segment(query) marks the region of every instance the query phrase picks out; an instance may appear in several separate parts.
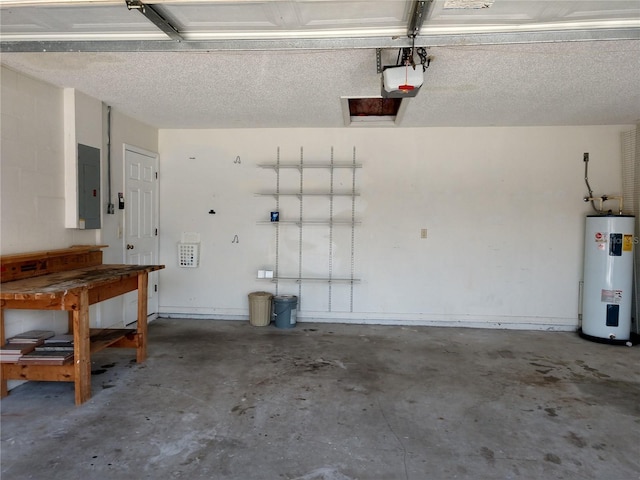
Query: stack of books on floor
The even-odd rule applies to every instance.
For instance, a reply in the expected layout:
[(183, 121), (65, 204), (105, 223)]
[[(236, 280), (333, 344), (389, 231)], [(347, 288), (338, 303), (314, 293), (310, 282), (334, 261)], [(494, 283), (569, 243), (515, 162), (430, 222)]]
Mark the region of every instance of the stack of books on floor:
[(4, 346), (0, 347), (0, 362), (16, 362), (21, 359), (22, 356), (35, 350), (35, 348), (44, 343), (46, 339), (54, 337), (55, 332), (46, 330), (31, 330), (9, 338)]
[(74, 349), (73, 342), (73, 335), (58, 335), (47, 338), (30, 352), (25, 354), (19, 359), (19, 363), (24, 363), (26, 364), (33, 363), (53, 365), (62, 365), (70, 362), (73, 358)]

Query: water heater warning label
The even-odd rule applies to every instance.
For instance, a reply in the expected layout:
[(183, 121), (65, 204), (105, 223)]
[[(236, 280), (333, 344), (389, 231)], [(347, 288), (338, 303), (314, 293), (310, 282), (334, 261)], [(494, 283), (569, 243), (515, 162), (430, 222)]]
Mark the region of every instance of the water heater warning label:
[(623, 237), (623, 251), (627, 252), (631, 252), (633, 249), (633, 245), (634, 241), (633, 240), (633, 235), (625, 234)]
[(618, 304), (622, 303), (622, 290), (604, 290), (604, 288), (601, 292), (601, 302), (611, 304)]

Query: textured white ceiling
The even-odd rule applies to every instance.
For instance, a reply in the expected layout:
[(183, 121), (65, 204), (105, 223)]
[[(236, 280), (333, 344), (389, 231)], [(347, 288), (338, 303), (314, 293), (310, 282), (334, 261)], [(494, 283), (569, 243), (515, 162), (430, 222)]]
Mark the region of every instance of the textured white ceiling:
[[(303, 127), (334, 127), (343, 126), (340, 96), (375, 96), (380, 94), (380, 75), (376, 73), (375, 50), (338, 50), (334, 51), (294, 51), (191, 53), (14, 53), (2, 55), (2, 63), (14, 69), (61, 87), (73, 87), (141, 121), (162, 128)], [(425, 83), (417, 97), (411, 99), (401, 126), (571, 125), (594, 124), (631, 124), (640, 120), (640, 41), (607, 41), (510, 45), (443, 47), (429, 49), (434, 61), (426, 72)]]
[[(428, 48), (433, 60), (418, 96), (410, 100), (400, 126), (442, 126), (631, 124), (640, 120), (640, 34), (624, 40), (557, 42), (557, 32), (582, 30), (599, 34), (616, 28), (640, 26), (640, 0), (599, 2), (584, 0), (559, 1), (495, 0), (488, 9), (448, 9), (445, 0), (435, 0), (421, 33), (424, 40), (432, 33), (442, 36), (464, 32), (555, 32), (546, 42), (484, 45), (456, 44)], [(375, 48), (264, 50), (248, 50), (140, 52), (135, 49), (127, 52), (9, 53), (4, 49), (0, 61), (8, 67), (61, 87), (72, 87), (102, 101), (125, 114), (160, 128), (309, 127), (343, 127), (342, 96), (378, 96), (382, 77), (377, 73)], [(178, 0), (158, 0), (157, 6), (192, 39), (229, 39), (266, 38), (287, 39), (317, 37), (344, 39), (354, 35), (405, 35), (412, 2), (401, 0), (317, 0), (182, 2)], [(64, 39), (124, 36), (128, 38), (167, 38), (138, 12), (126, 10), (122, 3), (99, 0), (79, 7), (13, 7), (0, 10), (0, 40)], [(397, 50), (384, 50), (383, 57), (395, 60)], [(22, 0), (1, 0), (6, 4), (16, 4)]]

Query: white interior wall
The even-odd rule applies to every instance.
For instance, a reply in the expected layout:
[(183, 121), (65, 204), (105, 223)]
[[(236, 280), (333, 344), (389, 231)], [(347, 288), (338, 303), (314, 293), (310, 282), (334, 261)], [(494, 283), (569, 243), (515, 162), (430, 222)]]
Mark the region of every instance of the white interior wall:
[[(329, 161), (331, 145), (337, 161), (351, 161), (354, 145), (363, 168), (356, 172), (356, 185), (361, 194), (356, 201), (356, 215), (362, 224), (355, 229), (355, 276), (363, 280), (354, 286), (353, 311), (350, 311), (350, 286), (333, 284), (332, 312), (328, 311), (328, 287), (324, 284), (302, 284), (300, 320), (565, 329), (577, 327), (578, 287), (582, 272), (584, 217), (590, 208), (581, 200), (585, 194), (583, 152), (590, 152), (590, 179), (596, 193), (621, 193), (620, 132), (630, 126), (504, 128), (160, 130), (161, 178), (161, 262), (167, 266), (161, 273), (160, 314), (212, 318), (248, 318), (248, 292), (263, 290), (275, 292), (273, 283), (255, 278), (257, 269), (275, 267), (274, 226), (257, 224), (275, 208), (275, 199), (254, 194), (275, 189), (275, 172), (256, 167), (262, 163), (275, 163), (278, 145), (282, 162), (299, 163), (300, 147), (304, 147), (304, 161)], [(329, 244), (327, 227), (303, 227), (303, 274), (321, 275), (327, 267)], [(201, 234), (201, 263), (198, 269), (178, 268), (175, 249), (184, 231)], [(295, 226), (280, 227), (280, 273), (298, 273), (298, 234)], [(350, 274), (349, 234), (334, 232), (334, 275)], [(305, 190), (327, 185), (327, 173), (304, 170)], [(281, 174), (281, 190), (300, 188), (297, 170)], [(298, 215), (297, 199), (281, 200), (281, 216)], [(278, 294), (298, 294), (298, 285), (281, 281)], [(350, 187), (348, 174), (337, 172), (335, 188)], [(328, 211), (325, 205), (304, 198), (306, 208)], [(350, 205), (337, 205), (336, 213), (350, 217)], [(428, 239), (420, 239), (420, 229), (428, 228)]]
[[(2, 254), (7, 254), (69, 247), (74, 244), (96, 244), (97, 231), (68, 229), (64, 227), (64, 210), (65, 206), (63, 124), (64, 115), (63, 90), (2, 67), (1, 72), (1, 174), (1, 221), (0, 250)], [(5, 316), (6, 332), (8, 336), (34, 328), (50, 327), (60, 333), (67, 329), (67, 316), (64, 312), (7, 310)]]
[[(123, 243), (118, 238), (118, 228), (121, 224), (122, 214), (106, 215), (107, 192), (106, 147), (103, 143), (103, 108), (101, 102), (79, 92), (75, 92), (73, 115), (77, 126), (74, 132), (77, 142), (100, 148), (102, 152), (102, 180), (103, 228), (99, 230), (79, 230), (65, 227), (65, 190), (64, 121), (71, 112), (65, 111), (63, 90), (3, 67), (0, 72), (1, 109), (0, 190), (0, 254), (8, 254), (68, 247), (75, 244), (108, 244), (109, 248), (104, 249), (104, 261), (108, 263), (123, 263)], [(123, 143), (137, 144), (151, 150), (157, 150), (157, 130), (153, 128), (114, 112), (112, 138), (112, 176), (116, 193), (123, 190)], [(50, 328), (61, 334), (67, 327), (67, 315), (63, 312), (7, 310), (5, 316), (6, 332), (8, 336), (33, 328)], [(122, 323), (122, 300), (117, 298), (91, 307), (92, 326), (108, 326)]]
[[(273, 290), (274, 284), (256, 279), (256, 269), (274, 267), (274, 227), (259, 224), (275, 206), (274, 198), (254, 196), (256, 192), (275, 189), (275, 173), (255, 165), (275, 162), (276, 147), (280, 146), (282, 162), (298, 162), (302, 145), (306, 161), (329, 161), (329, 148), (334, 147), (336, 161), (351, 160), (354, 145), (363, 168), (356, 173), (358, 196), (356, 214), (362, 224), (355, 229), (355, 273), (363, 282), (354, 286), (353, 312), (349, 312), (349, 286), (333, 285), (332, 311), (328, 312), (326, 284), (303, 285), (300, 319), (527, 327), (570, 328), (576, 324), (578, 283), (581, 276), (583, 216), (590, 210), (581, 200), (584, 193), (582, 152), (591, 152), (590, 176), (596, 193), (620, 193), (620, 132), (630, 127), (374, 129), (193, 130), (161, 132), (158, 149), (156, 130), (115, 113), (112, 140), (114, 200), (122, 181), (123, 142), (161, 153), (161, 262), (168, 266), (161, 274), (161, 313), (219, 318), (247, 318), (247, 293), (257, 290)], [(101, 232), (64, 229), (63, 91), (2, 67), (2, 175), (0, 251), (5, 254), (85, 243), (106, 242), (105, 262), (120, 262), (123, 257), (122, 242), (118, 235), (122, 214), (104, 215)], [(304, 230), (303, 271), (321, 275), (327, 266), (328, 234), (320, 226)], [(175, 248), (182, 232), (199, 232), (202, 236), (202, 261), (199, 269), (177, 268)], [(7, 312), (7, 334), (42, 326), (54, 318), (60, 329), (66, 328), (66, 316), (42, 312)], [(350, 272), (349, 235), (334, 231), (334, 275)], [(291, 232), (280, 241), (281, 269), (297, 271), (297, 234)], [(305, 188), (325, 188), (327, 172), (305, 172)], [(104, 129), (104, 111), (101, 118), (79, 118), (84, 125), (79, 131)], [(296, 170), (282, 175), (283, 188), (297, 186)], [(298, 293), (297, 284), (281, 282), (279, 293)], [(305, 209), (315, 209), (320, 218), (326, 205), (305, 200)], [(297, 205), (282, 202), (282, 215), (296, 215)], [(336, 188), (349, 185), (349, 177), (336, 172)], [(349, 217), (349, 206), (336, 201), (336, 213)], [(106, 209), (106, 167), (103, 161), (103, 203)], [(120, 318), (118, 306), (111, 306), (109, 318)], [(82, 98), (94, 112), (97, 100)], [(420, 228), (428, 228), (428, 239), (420, 239)]]

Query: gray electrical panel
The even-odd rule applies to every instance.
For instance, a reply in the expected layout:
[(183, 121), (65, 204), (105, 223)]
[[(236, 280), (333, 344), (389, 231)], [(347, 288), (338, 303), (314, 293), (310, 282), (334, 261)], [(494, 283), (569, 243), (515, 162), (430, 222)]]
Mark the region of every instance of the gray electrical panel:
[(86, 229), (101, 229), (100, 192), (100, 149), (80, 144), (78, 144), (78, 203), (79, 227)]

